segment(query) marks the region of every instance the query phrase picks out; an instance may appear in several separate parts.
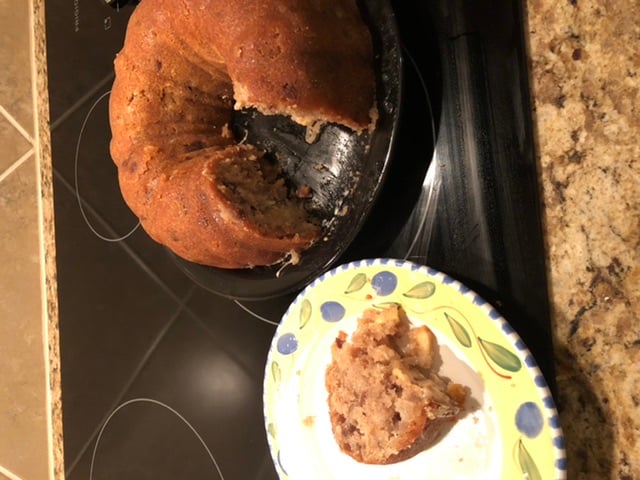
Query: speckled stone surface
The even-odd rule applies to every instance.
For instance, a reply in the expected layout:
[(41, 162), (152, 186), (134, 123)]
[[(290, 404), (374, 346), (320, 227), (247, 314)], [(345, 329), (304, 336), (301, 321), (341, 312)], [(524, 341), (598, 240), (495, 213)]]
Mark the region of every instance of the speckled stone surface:
[(35, 112), (36, 116), (35, 127), (35, 150), (39, 176), (40, 239), (42, 243), (44, 279), (44, 303), (43, 307), (48, 340), (48, 372), (51, 432), (48, 455), (50, 456), (52, 465), (51, 480), (64, 480), (64, 467), (60, 365), (57, 289), (55, 253), (55, 238), (52, 173), (47, 75), (45, 23), (45, 0), (32, 0), (32, 41), (34, 64), (34, 86), (36, 99)]
[(640, 21), (640, 1), (554, 0), (528, 0), (528, 20), (530, 61), (543, 197), (550, 286), (558, 366), (559, 407), (565, 433), (568, 456), (569, 479), (640, 479)]

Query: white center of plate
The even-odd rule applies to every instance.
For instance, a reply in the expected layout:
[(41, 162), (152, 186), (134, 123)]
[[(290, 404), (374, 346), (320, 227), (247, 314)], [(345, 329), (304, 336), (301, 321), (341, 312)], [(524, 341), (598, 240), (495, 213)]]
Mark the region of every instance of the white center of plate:
[[(457, 346), (448, 341), (447, 337), (431, 327), (438, 340), (442, 362), (439, 373), (448, 378), (469, 387), (471, 391), (466, 413), (436, 445), (405, 461), (389, 465), (368, 465), (360, 463), (340, 451), (331, 430), (325, 385), (325, 371), (331, 360), (331, 345), (341, 329), (349, 334), (355, 329), (357, 318), (342, 320), (330, 334), (323, 335), (311, 346), (297, 356), (292, 375), (281, 390), (276, 414), (280, 436), (280, 464), (291, 480), (425, 480), (445, 478), (449, 480), (494, 480), (501, 477), (502, 457), (502, 441), (496, 413), (491, 399), (483, 384), (481, 377), (464, 358)], [(424, 322), (412, 320), (415, 325)]]

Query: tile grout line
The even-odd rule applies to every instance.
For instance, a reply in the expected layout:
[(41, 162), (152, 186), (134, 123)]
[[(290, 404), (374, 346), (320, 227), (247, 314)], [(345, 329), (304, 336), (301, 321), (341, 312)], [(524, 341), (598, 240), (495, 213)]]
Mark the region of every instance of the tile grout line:
[(15, 162), (4, 171), (0, 173), (0, 183), (4, 180), (14, 171), (21, 166), (30, 155), (34, 153), (34, 149), (35, 141), (13, 116), (0, 104), (0, 114), (29, 142), (31, 148), (25, 153)]
[(4, 171), (5, 172), (0, 173), (0, 183), (5, 180), (8, 176), (20, 167), (30, 156), (34, 154), (34, 148), (30, 148), (27, 152), (22, 155), (18, 160)]
[(19, 133), (33, 146), (34, 142), (33, 138), (22, 126), (1, 104), (0, 106), (0, 112), (11, 125), (18, 130)]
[(5, 476), (10, 480), (23, 480), (15, 474), (4, 467), (0, 465), (0, 475), (4, 475)]

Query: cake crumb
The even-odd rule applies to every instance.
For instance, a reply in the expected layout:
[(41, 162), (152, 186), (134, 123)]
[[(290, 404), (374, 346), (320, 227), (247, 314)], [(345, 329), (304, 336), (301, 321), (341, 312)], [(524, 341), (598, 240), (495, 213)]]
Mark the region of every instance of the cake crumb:
[(302, 185), (297, 188), (296, 193), (296, 197), (300, 199), (307, 199), (312, 197), (313, 192), (310, 186), (308, 185)]

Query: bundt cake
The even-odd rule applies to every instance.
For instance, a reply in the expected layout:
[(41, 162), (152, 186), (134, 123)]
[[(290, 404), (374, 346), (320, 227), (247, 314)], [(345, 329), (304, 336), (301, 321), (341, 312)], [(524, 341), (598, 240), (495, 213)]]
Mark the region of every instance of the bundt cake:
[(437, 375), (436, 361), (438, 348), (435, 336), (427, 326), (412, 327), (402, 307), (393, 306), (383, 310), (367, 309), (358, 321), (358, 327), (349, 340), (345, 332), (340, 332), (332, 346), (332, 360), (326, 371), (325, 379), (331, 423), (334, 436), (341, 450), (359, 462), (371, 464), (387, 464), (403, 460), (433, 445), (461, 414), (468, 390)]
[(354, 0), (142, 0), (130, 18), (123, 47), (115, 60), (115, 79), (110, 96), (111, 154), (117, 168), (122, 195), (149, 235), (188, 261), (223, 268), (241, 268), (273, 264), (289, 256), (294, 260), (320, 236), (321, 228), (306, 211), (303, 202), (261, 150), (236, 140), (230, 127), (233, 109), (252, 107), (265, 114), (286, 115), (299, 124), (317, 129), (318, 125), (329, 122), (340, 124), (358, 133), (372, 129), (376, 118), (372, 39)]

